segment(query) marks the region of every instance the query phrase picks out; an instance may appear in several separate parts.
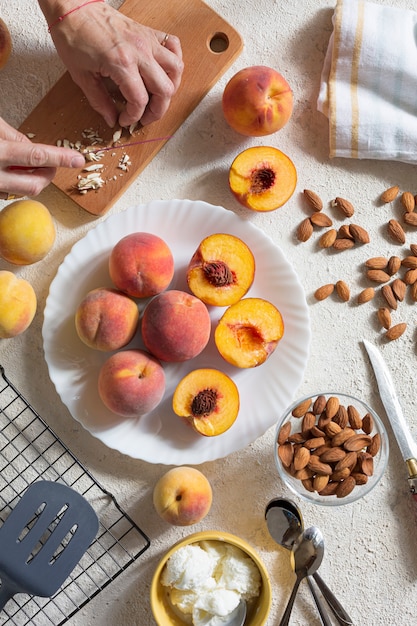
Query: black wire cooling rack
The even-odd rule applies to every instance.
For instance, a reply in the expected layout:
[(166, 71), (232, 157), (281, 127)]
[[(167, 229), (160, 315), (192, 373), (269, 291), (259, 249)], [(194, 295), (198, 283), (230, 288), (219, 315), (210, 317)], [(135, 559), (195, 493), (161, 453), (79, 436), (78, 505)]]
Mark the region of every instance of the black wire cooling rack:
[(60, 626), (66, 622), (149, 548), (150, 540), (145, 534), (120, 507), (114, 496), (101, 486), (6, 377), (4, 369), (0, 364), (0, 527), (23, 493), (32, 482), (41, 479), (63, 482), (81, 493), (91, 504), (99, 517), (100, 527), (95, 540), (59, 591), (51, 598), (32, 597), (22, 594), (15, 595), (0, 613), (0, 625)]

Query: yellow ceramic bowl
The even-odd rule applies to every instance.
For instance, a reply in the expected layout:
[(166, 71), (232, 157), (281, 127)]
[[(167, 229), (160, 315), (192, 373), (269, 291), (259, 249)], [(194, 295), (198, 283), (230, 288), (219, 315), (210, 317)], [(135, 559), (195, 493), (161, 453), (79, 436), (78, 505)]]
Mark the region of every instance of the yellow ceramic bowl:
[(189, 626), (190, 622), (183, 621), (172, 609), (167, 598), (166, 589), (160, 582), (160, 577), (166, 563), (172, 554), (181, 547), (201, 541), (223, 541), (239, 548), (252, 559), (260, 571), (262, 583), (260, 595), (257, 600), (251, 601), (248, 605), (248, 614), (246, 619), (245, 626), (265, 626), (270, 609), (272, 593), (270, 579), (264, 565), (255, 550), (244, 540), (231, 534), (218, 531), (205, 531), (192, 534), (176, 543), (163, 557), (156, 568), (151, 585), (150, 598), (151, 606), (154, 618), (158, 626)]

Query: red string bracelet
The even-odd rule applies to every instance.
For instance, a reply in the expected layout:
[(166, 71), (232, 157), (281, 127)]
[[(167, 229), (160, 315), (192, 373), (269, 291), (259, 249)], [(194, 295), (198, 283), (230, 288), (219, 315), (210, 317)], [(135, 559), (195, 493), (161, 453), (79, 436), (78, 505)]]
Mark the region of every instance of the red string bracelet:
[(59, 17), (54, 21), (50, 24), (48, 26), (48, 32), (50, 32), (53, 27), (60, 22), (66, 17), (72, 13), (82, 8), (87, 5), (97, 2), (103, 2), (106, 0), (88, 0), (88, 1), (80, 5), (75, 7), (66, 13)]

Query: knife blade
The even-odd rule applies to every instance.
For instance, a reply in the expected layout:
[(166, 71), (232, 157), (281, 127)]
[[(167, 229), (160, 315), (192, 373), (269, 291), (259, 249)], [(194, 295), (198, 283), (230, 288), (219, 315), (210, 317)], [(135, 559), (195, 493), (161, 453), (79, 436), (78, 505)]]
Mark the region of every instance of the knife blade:
[(391, 426), (407, 468), (409, 488), (411, 493), (417, 502), (417, 443), (413, 438), (403, 413), (395, 388), (391, 374), (379, 350), (372, 344), (366, 340), (362, 340), (368, 355), (375, 374), (381, 399), (390, 422)]

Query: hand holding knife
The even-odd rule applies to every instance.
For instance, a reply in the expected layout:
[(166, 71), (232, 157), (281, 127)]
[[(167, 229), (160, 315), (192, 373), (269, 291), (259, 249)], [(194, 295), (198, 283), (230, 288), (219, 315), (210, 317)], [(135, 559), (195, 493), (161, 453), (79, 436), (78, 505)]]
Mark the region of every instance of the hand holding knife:
[(380, 396), (388, 417), (399, 447), (407, 468), (409, 488), (413, 497), (417, 502), (417, 445), (412, 436), (402, 411), (390, 372), (379, 350), (367, 340), (363, 340), (363, 342), (368, 354), (377, 380)]

